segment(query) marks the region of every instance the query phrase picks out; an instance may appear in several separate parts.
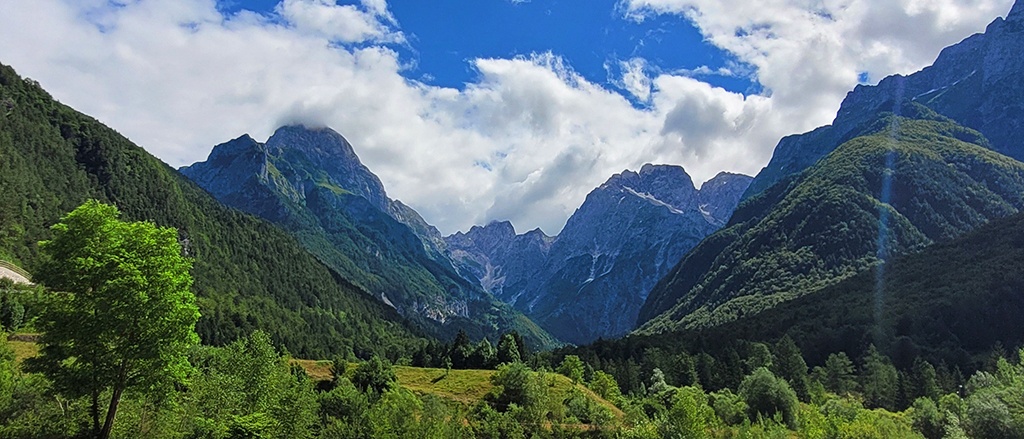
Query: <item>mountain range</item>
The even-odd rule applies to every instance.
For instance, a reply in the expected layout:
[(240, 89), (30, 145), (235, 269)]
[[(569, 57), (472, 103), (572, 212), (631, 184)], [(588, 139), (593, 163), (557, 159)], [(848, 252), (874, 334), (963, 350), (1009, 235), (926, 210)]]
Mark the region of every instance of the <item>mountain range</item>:
[(696, 189), (690, 177), (680, 166), (646, 165), (637, 172), (625, 171), (612, 177), (589, 194), (580, 208), (575, 211), (557, 237), (549, 237), (537, 229), (518, 236), (509, 222), (494, 223), (447, 237), (448, 250), (453, 260), (497, 297), (513, 305), (561, 340), (577, 344), (624, 335), (634, 328), (638, 311), (651, 288), (676, 262), (702, 239), (725, 224), (750, 180), (748, 176), (722, 173)]
[(416, 321), (438, 338), (451, 339), (461, 330), (476, 340), (485, 337), (496, 339), (502, 334), (514, 330), (520, 333), (534, 349), (554, 347), (555, 340), (517, 311), (491, 296), (477, 284), (461, 277), (443, 251), (444, 244), (437, 229), (427, 224), (416, 211), (388, 197), (379, 178), (363, 165), (347, 140), (332, 129), (287, 126), (279, 129), (263, 144), (246, 135), (214, 147), (208, 160), (179, 169), (183, 174), (196, 182), (225, 204), (272, 221), (291, 233), (312, 253), (329, 266), (403, 315)]
[(861, 273), (896, 255), (915, 253), (932, 244), (950, 240), (995, 219), (1014, 214), (1023, 207), (1024, 164), (1016, 160), (1024, 154), (1019, 141), (1024, 120), (1020, 97), (1024, 90), (1020, 52), (1024, 19), (1024, 7), (1017, 3), (1005, 19), (996, 19), (986, 30), (942, 51), (934, 65), (912, 75), (887, 77), (876, 86), (859, 86), (846, 97), (832, 125), (781, 140), (770, 163), (755, 177), (728, 225), (699, 244), (653, 289), (639, 315), (640, 333), (717, 325), (768, 310)]
[[(91, 197), (117, 205), (128, 220), (148, 220), (177, 228), (183, 248), (194, 261), (195, 288), (203, 316), (196, 329), (207, 344), (225, 344), (260, 327), (291, 352), (308, 357), (363, 357), (390, 349), (392, 358), (416, 350), (432, 339), (451, 340), (461, 331), (474, 341), (515, 331), (535, 350), (632, 335), (728, 333), (790, 335), (815, 353), (855, 335), (853, 352), (870, 340), (890, 340), (889, 351), (973, 357), (1002, 330), (1017, 330), (1012, 324), (973, 325), (966, 321), (981, 312), (952, 312), (949, 303), (971, 310), (989, 310), (994, 302), (1016, 311), (1017, 280), (983, 270), (967, 259), (982, 256), (1008, 268), (1014, 263), (984, 249), (1014, 242), (1024, 200), (1024, 57), (1024, 4), (1017, 2), (1006, 18), (940, 53), (933, 65), (908, 76), (895, 75), (850, 91), (831, 125), (780, 140), (768, 165), (754, 178), (724, 172), (697, 188), (683, 167), (650, 164), (614, 175), (590, 193), (556, 237), (537, 229), (519, 235), (510, 222), (493, 222), (445, 237), (409, 206), (388, 197), (381, 180), (362, 164), (349, 141), (328, 127), (284, 126), (263, 143), (245, 135), (214, 147), (207, 160), (175, 171), (101, 123), (53, 100), (39, 85), (0, 65), (0, 226), (0, 257), (30, 269), (38, 265), (38, 244), (62, 215)], [(980, 286), (961, 277), (937, 276), (934, 284), (919, 278), (927, 263), (954, 266), (995, 282)], [(858, 315), (842, 316), (842, 304), (855, 304)], [(815, 320), (809, 309), (834, 317), (829, 321)], [(947, 294), (952, 285), (966, 285), (964, 294)], [(866, 303), (873, 303), (871, 324), (865, 323)], [(787, 321), (788, 329), (758, 319)], [(911, 315), (914, 309), (929, 313), (925, 320)], [(992, 243), (986, 233), (1007, 234)], [(963, 328), (982, 333), (974, 341)], [(886, 290), (885, 301), (868, 301)], [(971, 299), (987, 301), (971, 309)]]

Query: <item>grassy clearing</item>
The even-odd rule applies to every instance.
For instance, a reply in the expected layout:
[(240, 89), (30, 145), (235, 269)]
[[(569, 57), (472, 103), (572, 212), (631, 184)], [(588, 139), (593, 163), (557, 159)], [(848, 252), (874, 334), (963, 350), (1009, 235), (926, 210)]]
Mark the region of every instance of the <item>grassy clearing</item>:
[(7, 341), (8, 344), (14, 352), (15, 356), (15, 362), (20, 365), (24, 359), (37, 356), (39, 351), (39, 347), (35, 342), (17, 341)]
[(419, 394), (431, 393), (444, 398), (454, 400), (469, 405), (473, 405), (479, 401), (494, 387), (489, 380), (495, 371), (489, 370), (452, 370), (448, 373), (445, 369), (421, 368), (402, 366), (395, 366), (395, 371), (400, 385)]
[(332, 379), (332, 362), (321, 360), (307, 360), (291, 359), (289, 363), (301, 365), (312, 380), (317, 381), (324, 381)]
[[(394, 369), (400, 385), (420, 395), (431, 394), (470, 406), (480, 402), (494, 387), (490, 379), (495, 370), (451, 370), (402, 366), (395, 366)], [(554, 373), (547, 373), (546, 378), (552, 399), (565, 400), (569, 391), (574, 385), (568, 377)], [(306, 360), (292, 360), (304, 367), (312, 378), (324, 373), (323, 379), (330, 379), (329, 363)], [(608, 408), (620, 421), (624, 416), (623, 412), (609, 401), (605, 400), (584, 386), (577, 383), (576, 387), (583, 391), (587, 397)], [(347, 370), (350, 375), (358, 365), (350, 364)]]

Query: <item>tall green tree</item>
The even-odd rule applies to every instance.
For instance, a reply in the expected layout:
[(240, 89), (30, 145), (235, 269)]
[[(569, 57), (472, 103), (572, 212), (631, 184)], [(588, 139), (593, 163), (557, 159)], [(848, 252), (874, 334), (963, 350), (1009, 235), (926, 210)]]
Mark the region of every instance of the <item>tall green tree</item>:
[(884, 408), (891, 411), (895, 410), (897, 395), (899, 389), (898, 372), (887, 357), (878, 352), (877, 348), (872, 343), (864, 357), (861, 378), (861, 386), (866, 405), (872, 408)]
[(513, 335), (505, 333), (499, 342), (497, 349), (496, 357), (499, 364), (507, 364), (521, 362), (522, 358), (515, 339)]
[(830, 391), (842, 395), (856, 390), (857, 384), (853, 363), (843, 351), (836, 354), (831, 354), (826, 360), (825, 367), (815, 367), (814, 372), (815, 378), (825, 386)]
[(804, 359), (800, 350), (792, 339), (788, 335), (784, 335), (776, 344), (774, 354), (775, 361), (772, 364), (771, 370), (778, 376), (788, 381), (799, 398), (803, 401), (808, 402), (810, 398), (808, 386), (808, 369)]
[[(123, 391), (130, 388), (167, 392), (170, 383), (184, 379), (192, 368), (187, 359), (187, 349), (199, 342), (194, 327), (200, 315), (191, 288), (191, 261), (182, 255), (175, 228), (159, 228), (150, 222), (121, 222), (118, 208), (90, 200), (67, 215), (51, 228), (53, 239), (39, 243), (43, 258), (32, 278), (51, 289), (69, 294), (57, 294), (38, 319), (37, 326), (42, 331), (40, 356), (26, 361), (27, 368), (50, 377), (57, 392), (73, 397), (90, 396), (93, 430), (100, 439), (109, 438)], [(99, 397), (108, 389), (110, 397), (104, 423), (100, 424)]]
[(573, 384), (577, 384), (583, 379), (584, 365), (578, 356), (574, 355), (567, 355), (558, 367), (557, 372), (569, 378), (573, 381)]
[(739, 388), (739, 395), (745, 399), (748, 405), (748, 414), (751, 419), (757, 419), (759, 415), (769, 420), (777, 413), (782, 415), (785, 423), (791, 428), (796, 428), (796, 414), (799, 406), (796, 394), (790, 387), (787, 381), (777, 377), (766, 368), (762, 367), (756, 370), (752, 374), (745, 377)]

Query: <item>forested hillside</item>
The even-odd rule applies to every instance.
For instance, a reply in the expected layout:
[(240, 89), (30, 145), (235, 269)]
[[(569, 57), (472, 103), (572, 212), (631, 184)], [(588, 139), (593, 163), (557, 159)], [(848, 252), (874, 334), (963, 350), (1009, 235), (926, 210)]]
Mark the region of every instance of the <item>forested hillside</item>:
[(902, 369), (910, 369), (917, 357), (964, 373), (992, 366), (992, 350), (1011, 349), (1024, 343), (1024, 324), (1018, 316), (1024, 314), (1024, 212), (992, 222), (951, 241), (930, 246), (919, 253), (896, 257), (829, 287), (758, 313), (749, 314), (730, 322), (706, 328), (689, 329), (649, 336), (635, 335), (622, 340), (599, 343), (603, 359), (616, 358), (615, 351), (629, 352), (658, 347), (670, 352), (688, 351), (692, 353), (707, 350), (721, 356), (725, 346), (736, 345), (737, 341), (773, 343), (784, 337), (793, 339), (809, 365), (823, 365), (829, 355), (845, 352), (852, 358), (861, 357), (872, 344)]
[(53, 100), (36, 82), (19, 77), (11, 67), (0, 67), (0, 259), (10, 259), (31, 271), (38, 266), (38, 241), (50, 238), (48, 227), (90, 197), (117, 206), (128, 220), (151, 220), (158, 225), (176, 227), (185, 253), (194, 259), (194, 287), (202, 316), (196, 328), (204, 343), (218, 345), (229, 343), (257, 328), (266, 330), (276, 342), (299, 356), (323, 358), (336, 354), (364, 357), (376, 352), (394, 357), (420, 344), (422, 340), (395, 311), (380, 303), (321, 264), (287, 234), (266, 221), (224, 206), (182, 175), (103, 124)]
[(1011, 215), (1024, 206), (1024, 164), (987, 149), (985, 139), (977, 132), (962, 127), (916, 103), (906, 103), (897, 108), (904, 116), (881, 113), (861, 130), (863, 134), (847, 142), (795, 179), (784, 179), (760, 195), (743, 202), (727, 227), (708, 238), (692, 251), (654, 288), (640, 317), (650, 319), (640, 331), (649, 333), (679, 328), (715, 325), (774, 307), (780, 303), (806, 295), (854, 275), (891, 256), (918, 251), (935, 242), (944, 242), (997, 218)]

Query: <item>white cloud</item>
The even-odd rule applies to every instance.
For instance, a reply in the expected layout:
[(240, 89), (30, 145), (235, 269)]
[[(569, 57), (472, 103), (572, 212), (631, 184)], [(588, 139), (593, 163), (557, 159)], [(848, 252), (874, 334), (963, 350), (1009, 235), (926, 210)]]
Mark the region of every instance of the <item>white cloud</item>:
[[(550, 53), (528, 54), (514, 59), (473, 59), (479, 79), (462, 90), (432, 86), (403, 77), (401, 59), (387, 44), (406, 44), (385, 0), (363, 0), (357, 7), (320, 0), (285, 0), (271, 17), (250, 13), (224, 16), (211, 0), (131, 0), (118, 7), (101, 0), (0, 0), (0, 61), (41, 82), (58, 99), (105, 122), (175, 167), (205, 159), (212, 146), (247, 132), (262, 141), (283, 123), (301, 122), (334, 127), (351, 141), (363, 161), (382, 179), (390, 195), (414, 207), (446, 234), (494, 219), (510, 219), (520, 231), (538, 227), (555, 234), (590, 191), (613, 174), (651, 162), (682, 164), (699, 184), (722, 170), (754, 174), (767, 162), (779, 137), (829, 122), (845, 92), (856, 84), (858, 71), (869, 71), (872, 78), (925, 65), (941, 47), (981, 28), (1009, 2), (905, 2), (873, 13), (859, 2), (807, 4), (805, 10), (830, 11), (831, 21), (779, 0), (755, 9), (738, 0), (723, 2), (656, 0), (630, 3), (632, 13), (684, 13), (696, 20), (709, 39), (755, 69), (754, 74), (772, 94), (747, 96), (711, 86), (693, 77), (707, 72), (657, 74), (640, 60), (628, 60), (617, 80), (646, 107), (637, 109), (621, 93), (583, 79), (562, 58)], [(886, 16), (902, 10), (915, 30), (911, 31)]]
[[(630, 18), (642, 20), (653, 14), (677, 14), (693, 22), (711, 43), (733, 54), (741, 62), (753, 66), (755, 79), (768, 90), (776, 110), (791, 113), (784, 119), (792, 128), (807, 129), (830, 122), (843, 97), (856, 84), (860, 74), (865, 71), (868, 77), (878, 79), (896, 73), (911, 73), (931, 63), (942, 48), (957, 42), (974, 32), (981, 32), (991, 20), (1009, 10), (1012, 0), (767, 0), (756, 2), (744, 0), (623, 0), (623, 7)], [(804, 124), (793, 122), (803, 118)]]
[(362, 0), (362, 8), (352, 5), (339, 5), (333, 0), (284, 0), (275, 7), (275, 12), (292, 24), (298, 31), (311, 33), (332, 40), (346, 43), (375, 42), (401, 42), (405, 40), (401, 32), (391, 28), (396, 22), (394, 18), (387, 10), (387, 6), (384, 0)]
[(605, 69), (609, 70), (611, 83), (627, 91), (635, 97), (639, 102), (647, 102), (651, 95), (651, 80), (646, 72), (648, 68), (646, 59), (641, 58), (633, 58), (627, 61), (616, 61), (617, 71), (613, 70), (611, 65), (606, 64)]

